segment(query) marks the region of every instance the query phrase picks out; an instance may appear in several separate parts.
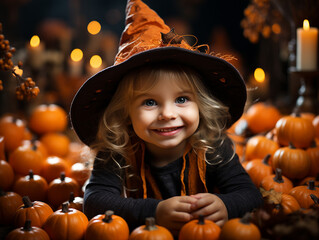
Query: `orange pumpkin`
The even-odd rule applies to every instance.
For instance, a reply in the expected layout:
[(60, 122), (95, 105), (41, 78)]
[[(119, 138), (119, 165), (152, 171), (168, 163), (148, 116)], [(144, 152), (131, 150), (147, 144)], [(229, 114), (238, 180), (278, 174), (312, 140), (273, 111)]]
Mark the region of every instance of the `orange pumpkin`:
[(46, 201), (46, 196), (48, 188), (48, 184), (47, 182), (42, 176), (38, 175), (34, 175), (32, 170), (30, 170), (28, 175), (20, 178), (16, 180), (15, 184), (14, 182), (13, 190), (22, 196), (27, 196), (33, 201), (37, 201), (35, 200), (42, 201)]
[(22, 199), (24, 204), (19, 207), (16, 212), (14, 218), (14, 226), (17, 227), (23, 227), (24, 224), (27, 219), (31, 220), (32, 224), (32, 226), (42, 227), (42, 226), (47, 219), (53, 212), (52, 208), (47, 204), (45, 202), (37, 201), (32, 202), (28, 196), (24, 196)]
[(43, 166), (41, 170), (41, 174), (46, 180), (49, 183), (55, 179), (60, 177), (62, 171), (63, 172), (64, 172), (66, 176), (68, 176), (70, 172), (70, 166), (68, 162), (62, 158), (57, 156), (48, 156), (44, 161)]
[(19, 147), (24, 139), (25, 135), (25, 122), (20, 119), (10, 115), (7, 115), (0, 118), (0, 136), (3, 136), (5, 140), (4, 145), (5, 143), (5, 149), (7, 152), (11, 152), (15, 150), (18, 146)]
[(276, 124), (276, 131), (278, 140), (281, 145), (287, 146), (291, 143), (297, 148), (305, 148), (309, 147), (315, 136), (315, 131), (314, 127), (312, 123), (309, 119), (303, 118), (300, 115), (296, 114), (294, 115), (285, 116), (278, 120)]
[(22, 197), (18, 194), (14, 192), (4, 192), (4, 191), (0, 189), (0, 225), (11, 225), (13, 222), (14, 216), (17, 209), (23, 204)]
[(257, 159), (249, 161), (245, 165), (245, 169), (249, 175), (256, 187), (259, 187), (261, 183), (262, 180), (267, 176), (271, 175), (273, 172), (272, 166), (269, 165), (268, 162), (271, 156), (269, 153), (264, 159)]
[(313, 180), (316, 187), (319, 187), (319, 172), (316, 177), (310, 176), (307, 177), (301, 180), (298, 185), (308, 185), (309, 181), (312, 180)]
[(242, 218), (235, 218), (230, 220), (225, 223), (221, 230), (220, 236), (219, 240), (242, 240), (246, 239), (253, 240), (260, 240), (261, 236), (260, 231), (256, 225), (251, 222), (251, 215), (250, 213), (246, 213)]
[[(254, 159), (263, 159), (266, 155), (270, 154), (271, 155), (277, 150), (278, 150), (280, 146), (279, 147), (278, 143), (270, 139), (269, 139), (262, 135), (257, 135), (252, 137), (247, 141), (247, 142), (245, 150), (245, 160), (248, 161)], [(271, 163), (271, 159), (270, 157), (270, 161)]]
[(288, 193), (291, 195), (296, 199), (302, 208), (304, 208), (308, 209), (314, 203), (310, 195), (312, 194), (318, 197), (319, 197), (319, 188), (315, 187), (314, 182), (313, 180), (309, 181), (308, 186), (297, 186), (291, 189), (292, 190)]
[(280, 119), (281, 115), (280, 111), (274, 106), (270, 104), (263, 102), (259, 102), (252, 105), (248, 108), (245, 117), (246, 115), (246, 120), (249, 128), (253, 134), (256, 134), (269, 131), (275, 127), (277, 121)]
[(310, 170), (311, 166), (311, 162), (308, 155), (306, 151), (302, 149), (298, 149), (291, 145), (288, 147), (284, 147), (280, 148), (275, 152), (273, 156), (272, 163), (273, 169), (279, 168), (282, 169), (282, 174), (290, 179), (301, 179), (307, 176)]
[(217, 224), (212, 221), (206, 219), (205, 221), (204, 216), (200, 215), (198, 220), (193, 220), (185, 224), (181, 229), (179, 233), (179, 240), (193, 240), (195, 239), (200, 240), (204, 240), (208, 239), (215, 240), (219, 239), (219, 234), (220, 236), (221, 229)]
[(310, 147), (306, 149), (306, 151), (309, 157), (311, 164), (309, 165), (311, 165), (309, 173), (309, 176), (317, 176), (319, 173), (319, 147), (315, 141), (313, 141), (311, 146)]
[(34, 139), (30, 139), (32, 140), (24, 140), (22, 143), (23, 146), (26, 145), (30, 148), (36, 149), (40, 152), (41, 152), (44, 158), (46, 158), (48, 156), (48, 152), (46, 148), (42, 142), (38, 140)]
[(61, 133), (48, 133), (41, 136), (40, 140), (46, 148), (49, 156), (54, 156), (63, 157), (67, 156), (67, 155), (69, 151), (70, 140), (65, 134)]
[(52, 181), (49, 185), (47, 193), (47, 198), (49, 203), (52, 207), (53, 209), (57, 209), (63, 202), (68, 201), (71, 192), (73, 192), (75, 196), (79, 196), (79, 193), (80, 187), (77, 182), (73, 179), (65, 176), (65, 175), (62, 171), (60, 178), (58, 178)]
[(31, 147), (27, 145), (24, 145), (19, 147), (12, 152), (9, 157), (9, 162), (13, 169), (15, 173), (17, 173), (25, 176), (26, 175), (28, 174), (30, 170), (33, 170), (34, 175), (35, 174), (40, 174), (44, 160), (42, 153), (34, 146)]
[(32, 111), (29, 118), (29, 126), (32, 131), (40, 135), (51, 132), (61, 132), (65, 130), (67, 126), (68, 122), (68, 120), (66, 112), (63, 108), (55, 104), (43, 104), (36, 106)]
[(88, 220), (85, 214), (75, 209), (68, 207), (68, 202), (62, 204), (62, 209), (56, 211), (48, 217), (42, 228), (47, 232), (51, 240), (83, 240), (88, 224)]
[(277, 192), (287, 193), (288, 194), (293, 187), (293, 184), (291, 180), (284, 176), (282, 176), (282, 172), (281, 169), (277, 168), (275, 171), (275, 175), (272, 175), (274, 174), (265, 177), (261, 182), (260, 187), (261, 187), (268, 191), (271, 189), (273, 189)]
[(284, 214), (289, 214), (293, 212), (298, 211), (300, 208), (300, 206), (298, 202), (292, 195), (288, 194), (282, 193), (282, 199), (280, 204), (279, 205), (279, 206), (282, 210)]
[(165, 228), (161, 226), (155, 224), (155, 219), (152, 217), (148, 217), (150, 218), (146, 218), (146, 222), (145, 225), (140, 226), (136, 228), (132, 231), (130, 235), (129, 240), (140, 240), (144, 239), (151, 240), (155, 240), (159, 239), (164, 240), (172, 240), (174, 239), (172, 234)]
[(0, 188), (6, 191), (10, 189), (14, 181), (14, 174), (13, 170), (11, 166), (8, 162), (4, 160), (0, 160)]
[[(83, 198), (81, 197), (75, 197), (73, 192), (71, 192), (70, 195), (68, 202), (69, 204), (69, 208), (73, 208), (75, 209), (83, 212)], [(59, 208), (60, 209), (62, 209), (62, 203)]]
[(89, 221), (85, 235), (85, 240), (99, 239), (110, 240), (116, 239), (119, 240), (128, 240), (129, 238), (129, 228), (126, 222), (122, 217), (116, 215), (115, 216), (113, 211), (109, 210), (102, 214), (98, 215), (94, 217)]
[(2, 137), (0, 134), (0, 160), (6, 160), (5, 144), (5, 140), (3, 135)]
[(31, 226), (31, 220), (26, 220), (24, 226), (20, 228), (15, 229), (9, 232), (5, 239), (6, 240), (26, 240), (30, 239), (35, 240), (50, 240), (50, 239), (48, 235), (44, 230), (40, 228), (35, 226)]
[(316, 115), (312, 122), (315, 129), (315, 136), (318, 140), (319, 138), (319, 115)]
[(83, 185), (90, 176), (91, 172), (90, 162), (81, 163), (83, 162), (77, 162), (79, 163), (75, 163), (71, 166), (70, 173), (70, 177), (74, 179), (78, 182), (80, 186), (84, 186)]

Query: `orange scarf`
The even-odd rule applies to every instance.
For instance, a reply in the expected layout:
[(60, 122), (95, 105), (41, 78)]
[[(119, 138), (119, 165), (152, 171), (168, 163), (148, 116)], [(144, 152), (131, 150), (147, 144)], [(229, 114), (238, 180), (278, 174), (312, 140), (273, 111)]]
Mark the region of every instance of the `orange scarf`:
[[(205, 150), (199, 150), (197, 154), (188, 146), (185, 151), (183, 155), (183, 165), (180, 176), (181, 186), (181, 196), (190, 195), (202, 192), (208, 192), (207, 190), (205, 178), (206, 171), (205, 154)], [(149, 198), (162, 199), (162, 196), (156, 183), (150, 171), (150, 167), (146, 164), (144, 160), (145, 152), (145, 147), (142, 143), (141, 149), (131, 158), (131, 164), (134, 169), (136, 169), (136, 173), (139, 177), (141, 181), (134, 181), (134, 183), (128, 180), (126, 184), (129, 188), (137, 188), (137, 191), (127, 191), (127, 197), (142, 198)], [(187, 154), (188, 156), (189, 165), (188, 170), (188, 177), (187, 190), (184, 180), (187, 158)]]

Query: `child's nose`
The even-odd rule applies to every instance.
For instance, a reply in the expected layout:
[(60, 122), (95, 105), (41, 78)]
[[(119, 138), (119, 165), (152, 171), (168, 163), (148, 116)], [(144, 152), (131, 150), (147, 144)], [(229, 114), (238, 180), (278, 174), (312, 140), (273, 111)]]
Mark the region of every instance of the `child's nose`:
[(159, 116), (159, 120), (168, 120), (175, 119), (177, 117), (177, 113), (174, 105), (170, 104), (165, 104), (161, 109)]

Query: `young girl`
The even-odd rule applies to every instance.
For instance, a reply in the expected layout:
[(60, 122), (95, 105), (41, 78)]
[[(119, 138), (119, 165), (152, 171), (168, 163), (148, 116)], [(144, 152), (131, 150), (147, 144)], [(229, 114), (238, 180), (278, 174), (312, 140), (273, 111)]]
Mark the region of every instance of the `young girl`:
[[(189, 221), (202, 215), (222, 226), (228, 219), (241, 216), (262, 204), (262, 197), (241, 165), (226, 131), (242, 114), (246, 98), (245, 86), (240, 75), (233, 66), (224, 60), (208, 54), (198, 52), (172, 31), (167, 31), (167, 27), (156, 14), (140, 1), (128, 1), (126, 29), (122, 36), (120, 49), (115, 64), (92, 77), (83, 85), (74, 98), (71, 108), (71, 118), (74, 129), (82, 141), (87, 144), (96, 152), (96, 156), (90, 180), (86, 188), (84, 198), (84, 212), (90, 218), (111, 209), (127, 221), (131, 230), (145, 223), (145, 217), (154, 216), (158, 224), (167, 228), (176, 236), (183, 225)], [(138, 32), (138, 37), (133, 36)]]

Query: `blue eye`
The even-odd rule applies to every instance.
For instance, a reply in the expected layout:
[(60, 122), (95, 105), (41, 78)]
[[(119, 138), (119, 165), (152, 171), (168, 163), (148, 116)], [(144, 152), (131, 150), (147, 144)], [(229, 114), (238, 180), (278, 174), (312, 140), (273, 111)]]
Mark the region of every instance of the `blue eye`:
[(148, 99), (144, 101), (144, 105), (149, 106), (155, 106), (156, 105), (156, 101), (152, 99)]
[(188, 99), (187, 97), (179, 97), (176, 99), (176, 103), (181, 104), (185, 103), (189, 100)]

